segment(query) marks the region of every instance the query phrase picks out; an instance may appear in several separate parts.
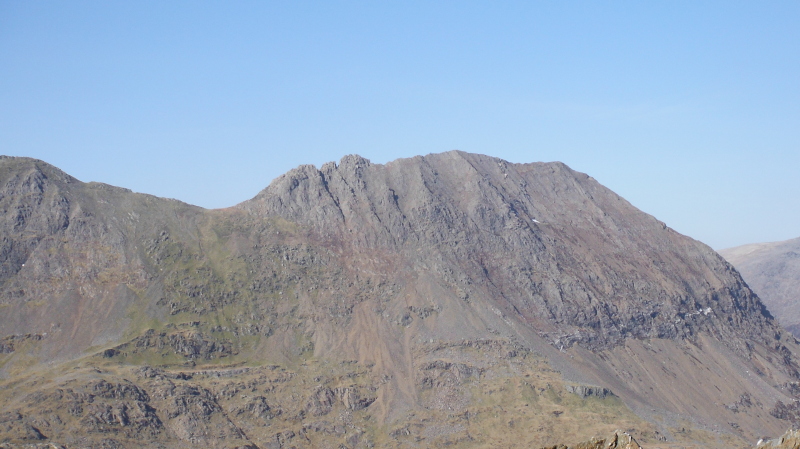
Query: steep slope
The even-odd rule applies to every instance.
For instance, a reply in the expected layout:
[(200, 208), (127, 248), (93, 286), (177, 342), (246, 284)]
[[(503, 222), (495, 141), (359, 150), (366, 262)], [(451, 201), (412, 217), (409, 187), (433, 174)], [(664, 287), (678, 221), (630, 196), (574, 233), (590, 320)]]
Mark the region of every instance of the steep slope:
[[(452, 152), (441, 155), (397, 161), (386, 166), (375, 166), (360, 157), (344, 158), (339, 166), (328, 164), (318, 171), (309, 165), (288, 173), (241, 208), (266, 216), (278, 215), (312, 228), (319, 238), (352, 251), (389, 250), (414, 264), (424, 260), (440, 260), (443, 268), (431, 267), (465, 297), (475, 292), (494, 298), (503, 313), (513, 312), (565, 346), (578, 342), (589, 348), (610, 347), (628, 337), (685, 338), (705, 329), (724, 340), (744, 336), (760, 338), (768, 319), (759, 302), (728, 264), (704, 245), (677, 234), (662, 223), (643, 213), (587, 176), (573, 172), (562, 164), (531, 164), (516, 166), (491, 158)], [(730, 317), (734, 327), (718, 325), (716, 316)]]
[(780, 323), (796, 336), (800, 335), (800, 238), (785, 241), (756, 244), (752, 244), (721, 250), (720, 254), (724, 257), (740, 271), (743, 277), (764, 302)]
[[(149, 296), (147, 290), (157, 276), (146, 257), (148, 239), (161, 238), (171, 232), (196, 240), (195, 222), (202, 217), (201, 209), (174, 201), (136, 194), (124, 189), (96, 183), (84, 184), (50, 165), (32, 159), (3, 157), (0, 161), (0, 233), (3, 237), (0, 252), (0, 299), (5, 311), (0, 317), (0, 328), (4, 335), (25, 335), (46, 343), (41, 357), (47, 360), (57, 357), (69, 358), (92, 346), (118, 340), (126, 329), (127, 308)], [(19, 344), (8, 341), (8, 349)]]
[(377, 165), (355, 155), (319, 168), (304, 165), (278, 178), (254, 198), (230, 209), (211, 211), (103, 185), (84, 184), (39, 161), (12, 158), (0, 159), (0, 176), (3, 236), (0, 331), (1, 404), (0, 439), (22, 444), (37, 440), (102, 447), (183, 447), (189, 442), (210, 447), (405, 447), (458, 445), (462, 447), (528, 447), (583, 440), (624, 427), (650, 448), (665, 440), (709, 447), (745, 447), (759, 436), (779, 434), (794, 418), (793, 395), (798, 393), (797, 342), (780, 328), (731, 265), (705, 245), (678, 234), (588, 177), (559, 163), (513, 164), (486, 156), (450, 152)]
[[(367, 254), (387, 254), (404, 263), (388, 263), (389, 269), (408, 279), (415, 290), (406, 294), (407, 307), (428, 306), (438, 311), (435, 322), (412, 330), (424, 340), (470, 338), (493, 329), (506, 338), (519, 338), (541, 352), (543, 342), (563, 351), (577, 344), (569, 361), (559, 362), (566, 372), (592, 373), (587, 380), (610, 386), (638, 410), (653, 409), (682, 416), (714, 417), (708, 425), (758, 432), (767, 423), (740, 419), (721, 404), (733, 404), (749, 392), (749, 372), (771, 373), (775, 384), (792, 380), (797, 374), (796, 363), (790, 355), (795, 342), (776, 327), (768, 313), (730, 265), (707, 246), (680, 235), (640, 211), (587, 176), (559, 164), (513, 164), (483, 156), (454, 152), (375, 165), (357, 156), (346, 157), (338, 165), (330, 163), (318, 170), (308, 165), (286, 174), (242, 207), (262, 216), (278, 215), (311, 228), (317, 238), (346, 255), (358, 254), (348, 262), (355, 265)], [(693, 358), (715, 365), (714, 375), (702, 371)], [(754, 365), (748, 369), (731, 366), (730, 361), (742, 358)], [(758, 401), (766, 406), (776, 399), (760, 390)], [(779, 362), (776, 367), (762, 366), (761, 359)], [(660, 349), (639, 341), (653, 339)], [(400, 320), (402, 309), (388, 310)], [(321, 340), (321, 345), (338, 339), (334, 336)], [(777, 349), (788, 357), (770, 355)], [(759, 413), (770, 421), (766, 408)]]

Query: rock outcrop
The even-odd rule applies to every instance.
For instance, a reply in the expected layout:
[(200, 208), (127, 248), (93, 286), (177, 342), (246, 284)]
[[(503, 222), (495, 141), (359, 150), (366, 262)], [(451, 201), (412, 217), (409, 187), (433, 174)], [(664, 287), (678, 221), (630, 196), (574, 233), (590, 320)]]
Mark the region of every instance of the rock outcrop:
[(756, 446), (756, 449), (800, 449), (800, 430), (789, 430), (779, 438), (764, 440), (759, 440)]
[(579, 443), (574, 446), (558, 445), (545, 447), (541, 449), (641, 449), (641, 447), (631, 435), (620, 430), (616, 430), (610, 435), (604, 438), (593, 438), (587, 441)]

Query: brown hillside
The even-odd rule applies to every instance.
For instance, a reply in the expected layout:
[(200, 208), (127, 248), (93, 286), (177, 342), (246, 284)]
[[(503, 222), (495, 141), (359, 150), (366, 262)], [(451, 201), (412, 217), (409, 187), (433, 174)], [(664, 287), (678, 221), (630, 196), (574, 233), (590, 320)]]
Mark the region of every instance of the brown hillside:
[(21, 444), (43, 441), (71, 446), (122, 447), (184, 447), (189, 443), (213, 447), (537, 447), (584, 440), (623, 427), (647, 448), (663, 446), (746, 447), (762, 435), (777, 435), (794, 420), (792, 395), (798, 393), (797, 342), (780, 328), (731, 265), (704, 244), (680, 235), (583, 174), (558, 163), (513, 164), (487, 156), (450, 152), (377, 165), (355, 155), (320, 167), (302, 166), (282, 176), (254, 198), (230, 209), (210, 211), (109, 186), (83, 183), (38, 160), (13, 158), (0, 159), (0, 227), (4, 239), (0, 258), (0, 374), (0, 441)]

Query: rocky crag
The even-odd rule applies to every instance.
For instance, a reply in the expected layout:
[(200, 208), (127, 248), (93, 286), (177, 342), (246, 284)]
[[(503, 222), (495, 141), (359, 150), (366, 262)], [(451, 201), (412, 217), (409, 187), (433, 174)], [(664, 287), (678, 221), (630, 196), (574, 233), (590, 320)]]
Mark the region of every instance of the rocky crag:
[(796, 336), (800, 335), (800, 273), (800, 238), (779, 242), (752, 244), (721, 250), (720, 254), (736, 267), (753, 290), (757, 293), (777, 319), (783, 325)]
[(796, 430), (789, 430), (780, 437), (778, 438), (766, 440), (762, 439), (757, 442), (756, 449), (800, 449), (800, 431)]
[(778, 325), (732, 266), (705, 245), (677, 233), (591, 179), (559, 163), (513, 164), (487, 156), (450, 152), (377, 165), (355, 155), (320, 167), (302, 166), (276, 179), (254, 198), (229, 209), (209, 210), (101, 184), (83, 183), (42, 162), (23, 158), (0, 159), (0, 393), (0, 442), (17, 445), (45, 443), (75, 447), (260, 447), (544, 447), (627, 428), (646, 446), (749, 447), (758, 435), (779, 435), (795, 418), (794, 400), (800, 396), (796, 340)]

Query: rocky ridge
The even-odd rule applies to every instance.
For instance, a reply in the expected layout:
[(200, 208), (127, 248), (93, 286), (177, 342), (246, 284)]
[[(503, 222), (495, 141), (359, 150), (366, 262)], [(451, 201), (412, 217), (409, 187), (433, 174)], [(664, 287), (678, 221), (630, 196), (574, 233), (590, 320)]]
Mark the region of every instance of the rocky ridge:
[[(262, 216), (279, 216), (311, 228), (318, 239), (350, 251), (388, 251), (399, 254), (408, 263), (433, 259), (431, 270), (463, 298), (478, 294), (499, 298), (498, 306), (550, 331), (546, 333), (554, 345), (567, 347), (575, 343), (594, 349), (608, 348), (628, 338), (690, 338), (699, 331), (713, 332), (723, 341), (747, 337), (761, 339), (770, 316), (736, 272), (709, 247), (681, 236), (656, 219), (641, 212), (591, 178), (558, 163), (516, 165), (492, 158), (458, 152), (396, 161), (383, 167), (356, 156), (344, 157), (339, 165), (330, 162), (319, 169), (304, 165), (275, 180), (267, 189), (238, 207)], [(731, 318), (726, 325), (717, 325), (717, 317)]]
[(212, 447), (335, 447), (540, 446), (610, 432), (619, 425), (652, 445), (667, 441), (741, 448), (756, 435), (777, 434), (795, 416), (777, 406), (794, 403), (798, 343), (779, 326), (733, 268), (708, 247), (675, 232), (586, 176), (558, 163), (514, 164), (485, 156), (451, 152), (377, 165), (355, 155), (320, 167), (302, 166), (277, 179), (256, 197), (233, 208), (210, 211), (109, 186), (81, 182), (40, 161), (17, 158), (0, 159), (0, 307), (1, 441), (113, 447), (181, 447), (190, 442)]

